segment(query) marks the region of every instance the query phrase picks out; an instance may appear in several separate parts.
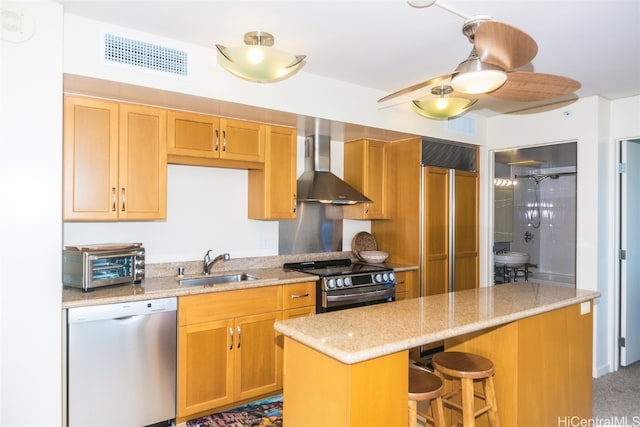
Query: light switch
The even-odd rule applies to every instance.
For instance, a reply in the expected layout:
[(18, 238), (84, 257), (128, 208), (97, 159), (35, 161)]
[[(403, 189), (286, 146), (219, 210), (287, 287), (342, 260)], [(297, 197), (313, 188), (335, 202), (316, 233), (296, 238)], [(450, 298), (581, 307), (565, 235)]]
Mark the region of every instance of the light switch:
[(582, 315), (590, 313), (590, 308), (591, 306), (590, 301), (585, 302), (581, 303), (580, 311), (581, 315)]

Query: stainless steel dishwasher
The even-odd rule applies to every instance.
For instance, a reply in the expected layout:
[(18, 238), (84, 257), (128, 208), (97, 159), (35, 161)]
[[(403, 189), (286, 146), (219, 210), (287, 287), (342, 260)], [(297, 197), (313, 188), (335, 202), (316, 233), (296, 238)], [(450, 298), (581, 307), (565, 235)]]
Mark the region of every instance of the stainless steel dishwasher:
[(173, 298), (158, 299), (85, 307), (72, 308), (68, 310), (68, 333), (67, 337), (68, 353), (67, 381), (68, 427), (106, 426), (138, 427), (165, 422), (172, 425), (176, 412), (176, 342), (177, 328), (176, 321), (177, 299)]

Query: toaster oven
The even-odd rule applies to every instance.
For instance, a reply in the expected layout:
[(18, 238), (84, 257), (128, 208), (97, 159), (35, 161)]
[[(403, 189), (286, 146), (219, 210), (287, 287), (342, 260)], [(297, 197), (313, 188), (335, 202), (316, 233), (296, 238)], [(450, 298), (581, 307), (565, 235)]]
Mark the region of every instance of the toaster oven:
[(73, 246), (67, 246), (63, 249), (62, 260), (62, 278), (63, 286), (77, 288), (88, 291), (101, 287), (121, 284), (140, 283), (145, 274), (145, 250), (141, 243), (129, 243), (125, 244), (104, 244)]

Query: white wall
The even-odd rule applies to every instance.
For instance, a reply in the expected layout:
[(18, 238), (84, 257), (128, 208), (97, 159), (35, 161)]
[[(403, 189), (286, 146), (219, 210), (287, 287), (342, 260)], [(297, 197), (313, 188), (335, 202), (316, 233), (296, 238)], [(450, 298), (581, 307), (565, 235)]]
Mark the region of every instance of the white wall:
[[(0, 147), (0, 198), (2, 205), (0, 212), (0, 343), (0, 425), (8, 427), (59, 425), (61, 421), (61, 298), (60, 273), (61, 224), (62, 40), (62, 8), (53, 2), (21, 2), (25, 11), (35, 19), (35, 34), (27, 41), (18, 44), (0, 40), (2, 60), (0, 107), (1, 134)], [(3, 3), (3, 9), (10, 5)]]
[(617, 369), (618, 361), (616, 343), (619, 332), (618, 320), (619, 316), (619, 285), (617, 250), (619, 246), (618, 230), (616, 224), (615, 208), (619, 202), (617, 195), (617, 141), (621, 139), (629, 139), (640, 138), (640, 96), (618, 100), (611, 103), (610, 116), (610, 133), (600, 145), (599, 153), (604, 173), (600, 175), (603, 194), (602, 202), (599, 207), (602, 212), (602, 218), (599, 224), (599, 233), (602, 238), (602, 242), (599, 248), (599, 258), (607, 266), (599, 272), (600, 291), (603, 295), (599, 304), (606, 309), (606, 315), (600, 319), (597, 325), (598, 331), (602, 336), (606, 336), (609, 345), (597, 348), (596, 359), (603, 362), (598, 366), (599, 375)]
[[(614, 358), (614, 341), (615, 309), (613, 300), (616, 284), (614, 263), (615, 155), (615, 139), (640, 135), (640, 96), (611, 102), (597, 97), (589, 97), (550, 111), (521, 115), (505, 115), (489, 119), (487, 126), (487, 150), (483, 151), (485, 161), (490, 163), (490, 150), (496, 150), (577, 140), (578, 144), (577, 189), (577, 227), (576, 278), (578, 287), (601, 292), (602, 296), (595, 302), (594, 355), (594, 375), (598, 376), (616, 369)], [(490, 242), (484, 242), (481, 247), (491, 249)]]
[[(189, 45), (157, 36), (97, 22), (73, 15), (65, 15), (65, 40), (64, 72), (73, 74), (273, 109), (333, 120), (422, 135), (428, 135), (478, 144), (483, 141), (484, 119), (478, 117), (477, 136), (453, 134), (446, 129), (446, 121), (427, 120), (414, 113), (407, 102), (402, 108), (389, 108), (376, 102), (384, 93), (299, 72), (295, 77), (278, 83), (259, 85), (233, 77), (215, 62), (215, 49)], [(170, 166), (168, 180), (168, 217), (166, 222), (104, 223), (69, 223), (64, 225), (64, 245), (100, 241), (143, 241), (147, 250), (147, 259), (149, 263), (200, 259), (209, 248), (216, 253), (229, 252), (234, 257), (278, 255), (278, 222), (249, 220), (246, 216), (247, 196), (247, 172), (242, 171)], [(101, 59), (102, 40), (106, 32), (188, 51), (191, 55), (191, 74), (187, 77), (175, 77), (138, 68), (111, 64)], [(349, 251), (352, 238), (358, 231), (370, 231), (370, 222), (345, 220), (343, 224), (343, 248)], [(342, 135), (332, 135), (332, 172), (343, 177), (343, 154)], [(303, 136), (298, 136), (298, 176), (303, 170)]]

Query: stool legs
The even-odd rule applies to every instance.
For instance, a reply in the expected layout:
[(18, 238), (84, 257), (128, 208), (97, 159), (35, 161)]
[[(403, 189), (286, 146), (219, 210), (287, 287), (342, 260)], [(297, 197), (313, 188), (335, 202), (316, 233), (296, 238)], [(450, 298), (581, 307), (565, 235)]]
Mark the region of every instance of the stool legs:
[(484, 393), (486, 397), (487, 404), (491, 406), (487, 413), (489, 420), (489, 426), (500, 427), (500, 424), (497, 409), (497, 404), (494, 385), (492, 376), (489, 376), (484, 383)]
[[(481, 356), (469, 353), (459, 352), (444, 352), (434, 355), (432, 361), (437, 375), (444, 380), (450, 380), (450, 391), (442, 395), (443, 404), (452, 409), (457, 410), (452, 412), (452, 422), (457, 426), (460, 422), (460, 417), (464, 427), (476, 427), (475, 418), (486, 413), (490, 427), (500, 427), (493, 379), (494, 369), (491, 361)], [(483, 400), (483, 406), (476, 408), (476, 398)], [(481, 382), (482, 390), (475, 391), (475, 382)]]
[(409, 427), (416, 427), (417, 425), (417, 401), (411, 400), (409, 400)]
[(434, 427), (446, 427), (442, 399), (441, 397), (437, 397), (429, 402), (429, 406), (433, 415), (431, 417), (425, 413), (419, 412), (417, 406), (417, 401), (413, 400), (409, 400), (409, 427), (417, 427), (417, 415), (420, 413), (426, 420), (434, 425)]
[(462, 404), (463, 426), (466, 427), (475, 427), (475, 415), (474, 388), (473, 379), (469, 378), (461, 378), (462, 392)]

